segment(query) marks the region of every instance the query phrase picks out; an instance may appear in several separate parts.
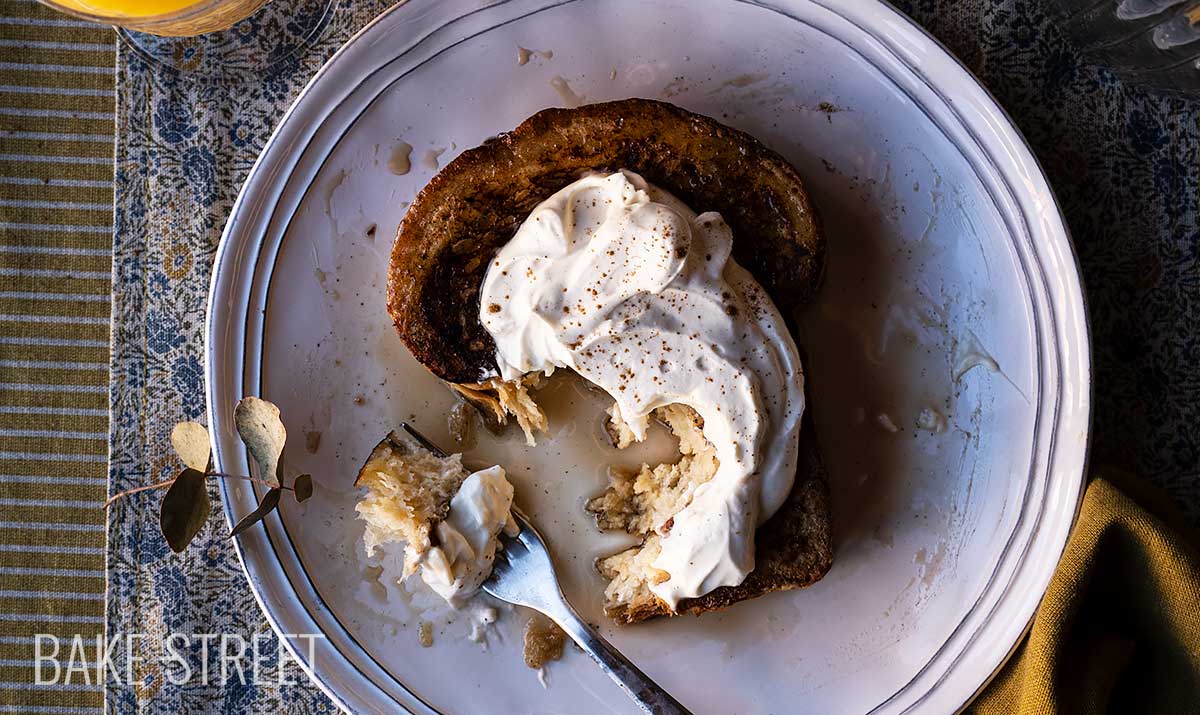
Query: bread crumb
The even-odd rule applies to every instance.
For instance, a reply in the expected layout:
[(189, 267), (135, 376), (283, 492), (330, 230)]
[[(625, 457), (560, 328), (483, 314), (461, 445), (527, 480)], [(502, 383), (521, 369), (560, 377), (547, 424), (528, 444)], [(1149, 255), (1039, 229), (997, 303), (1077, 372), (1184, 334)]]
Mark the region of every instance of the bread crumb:
[(557, 661), (562, 657), (565, 641), (565, 633), (555, 624), (547, 618), (539, 614), (534, 614), (526, 624), (524, 632), (524, 657), (526, 665), (531, 669), (540, 670), (550, 661)]

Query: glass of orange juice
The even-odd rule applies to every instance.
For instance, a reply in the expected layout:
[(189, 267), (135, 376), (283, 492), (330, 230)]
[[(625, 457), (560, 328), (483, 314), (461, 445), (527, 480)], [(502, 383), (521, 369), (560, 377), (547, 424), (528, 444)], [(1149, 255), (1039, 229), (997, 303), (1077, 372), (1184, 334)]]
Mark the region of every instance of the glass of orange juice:
[(292, 61), (320, 38), (336, 8), (336, 0), (128, 0), (39, 0), (59, 11), (99, 23), (115, 26), (126, 48), (156, 66), (198, 78), (237, 82), (261, 78), (263, 73)]
[(60, 11), (100, 23), (114, 25), (130, 30), (168, 36), (190, 36), (227, 29), (260, 9), (269, 0), (41, 0)]

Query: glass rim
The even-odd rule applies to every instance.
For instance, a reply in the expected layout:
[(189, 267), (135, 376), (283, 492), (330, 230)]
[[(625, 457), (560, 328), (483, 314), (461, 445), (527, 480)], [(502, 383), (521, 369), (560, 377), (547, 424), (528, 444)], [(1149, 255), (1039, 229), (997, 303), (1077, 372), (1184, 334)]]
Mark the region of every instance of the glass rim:
[(93, 22), (139, 30), (151, 29), (157, 26), (172, 24), (192, 19), (216, 7), (232, 1), (230, 0), (200, 0), (171, 12), (152, 15), (105, 15), (62, 5), (54, 0), (37, 0), (38, 2), (51, 8), (55, 11)]

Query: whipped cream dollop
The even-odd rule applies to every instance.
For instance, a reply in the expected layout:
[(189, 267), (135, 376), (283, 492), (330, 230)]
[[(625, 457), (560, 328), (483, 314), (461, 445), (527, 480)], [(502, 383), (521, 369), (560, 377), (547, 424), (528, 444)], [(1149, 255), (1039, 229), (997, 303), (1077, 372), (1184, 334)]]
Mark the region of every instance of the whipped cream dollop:
[(419, 562), (420, 574), (425, 583), (455, 608), (459, 608), (476, 593), (491, 573), (501, 530), (514, 536), (518, 530), (511, 514), (514, 490), (501, 467), (495, 466), (469, 474), (451, 500), (447, 517), (435, 525), (436, 544), (423, 554)]
[(781, 315), (754, 278), (731, 258), (732, 233), (718, 212), (696, 214), (679, 200), (630, 171), (589, 176), (570, 184), (536, 207), (490, 265), (481, 289), (480, 320), (495, 341), (500, 375), (508, 381), (530, 372), (569, 368), (612, 395), (624, 421), (639, 440), (644, 439), (652, 410), (673, 403), (691, 406), (703, 419), (703, 434), (716, 450), (719, 466), (713, 478), (696, 489), (690, 502), (657, 530), (663, 535), (661, 552), (652, 565), (670, 575), (651, 589), (674, 609), (681, 599), (700, 596), (720, 586), (737, 586), (754, 568), (754, 530), (783, 504), (795, 478), (800, 420), (804, 409), (803, 378), (798, 352)]

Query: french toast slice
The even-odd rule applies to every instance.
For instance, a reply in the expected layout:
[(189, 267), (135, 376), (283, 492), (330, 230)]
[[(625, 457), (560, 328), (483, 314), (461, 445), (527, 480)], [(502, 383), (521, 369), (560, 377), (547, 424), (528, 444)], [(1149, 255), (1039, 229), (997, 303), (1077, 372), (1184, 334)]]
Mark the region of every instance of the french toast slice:
[(550, 108), (537, 113), (512, 130), (462, 153), (432, 178), (414, 200), (402, 222), (392, 249), (387, 295), (389, 313), (402, 339), (417, 359), (444, 381), (463, 384), (481, 383), (496, 373), (494, 343), (477, 318), (479, 289), (491, 258), (511, 237), (536, 205), (586, 173), (628, 169), (675, 195), (695, 211), (719, 211), (734, 235), (733, 257), (757, 278), (785, 317), (812, 297), (819, 282), (825, 250), (818, 217), (798, 174), (785, 159), (744, 133), (662, 101), (631, 99), (567, 109)]
[[(667, 103), (641, 98), (538, 112), (514, 129), (463, 153), (435, 175), (415, 199), (400, 226), (391, 254), (387, 292), (388, 309), (400, 338), (419, 361), (472, 402), (504, 416), (496, 390), (495, 344), (478, 319), (480, 286), (491, 260), (538, 203), (585, 174), (628, 169), (672, 194), (697, 211), (719, 211), (733, 232), (733, 257), (759, 281), (785, 317), (810, 300), (819, 285), (826, 250), (817, 213), (797, 173), (786, 160), (745, 133)], [(789, 500), (756, 533), (756, 567), (743, 583), (680, 602), (677, 612), (703, 613), (769, 592), (806, 586), (821, 578), (832, 563), (830, 500), (826, 474), (815, 445), (811, 418), (806, 414), (802, 428), (798, 472)], [(616, 620), (631, 623), (672, 611), (640, 584), (636, 596), (610, 605), (607, 612)], [(535, 408), (520, 421), (528, 434), (539, 416)]]

